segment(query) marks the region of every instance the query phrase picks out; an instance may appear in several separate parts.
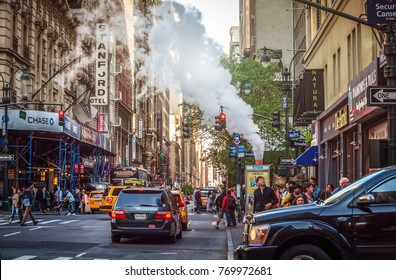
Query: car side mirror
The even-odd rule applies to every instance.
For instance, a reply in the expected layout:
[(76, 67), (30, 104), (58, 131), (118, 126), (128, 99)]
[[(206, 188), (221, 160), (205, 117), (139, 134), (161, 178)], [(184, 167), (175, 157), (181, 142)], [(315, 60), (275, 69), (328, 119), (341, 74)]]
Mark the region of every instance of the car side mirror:
[(375, 202), (375, 198), (373, 194), (366, 194), (362, 195), (358, 198), (357, 203), (360, 206), (366, 206), (371, 204)]

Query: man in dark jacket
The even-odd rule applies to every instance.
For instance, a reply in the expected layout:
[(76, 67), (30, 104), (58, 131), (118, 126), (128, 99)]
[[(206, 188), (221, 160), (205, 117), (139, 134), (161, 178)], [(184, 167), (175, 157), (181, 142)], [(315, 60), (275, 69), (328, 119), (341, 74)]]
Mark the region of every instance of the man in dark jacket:
[(258, 212), (268, 210), (274, 205), (278, 203), (278, 199), (275, 194), (275, 193), (272, 189), (272, 188), (266, 186), (264, 178), (262, 176), (258, 176), (256, 179), (256, 184), (257, 182), (258, 188), (254, 191), (253, 195), (254, 199), (253, 212)]
[(34, 183), (30, 183), (29, 187), (23, 191), (23, 203), (25, 207), (25, 211), (21, 224), (21, 226), (26, 226), (26, 222), (25, 224), (28, 214), (32, 220), (34, 225), (36, 225), (38, 222), (34, 217), (32, 213), (33, 199), (34, 196), (33, 191)]

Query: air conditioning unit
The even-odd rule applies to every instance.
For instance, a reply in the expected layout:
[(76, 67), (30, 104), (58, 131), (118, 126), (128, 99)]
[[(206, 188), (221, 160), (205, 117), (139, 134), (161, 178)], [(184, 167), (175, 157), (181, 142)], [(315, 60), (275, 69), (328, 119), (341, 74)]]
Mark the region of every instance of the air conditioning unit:
[(117, 117), (113, 125), (111, 126), (116, 127), (120, 127), (122, 122), (121, 116), (120, 118), (119, 116), (117, 120)]
[(122, 100), (122, 92), (120, 91), (117, 92), (119, 93), (115, 93), (114, 96), (113, 100), (115, 101), (119, 101)]
[(115, 74), (123, 73), (122, 72), (122, 66), (120, 64), (116, 64), (115, 69)]

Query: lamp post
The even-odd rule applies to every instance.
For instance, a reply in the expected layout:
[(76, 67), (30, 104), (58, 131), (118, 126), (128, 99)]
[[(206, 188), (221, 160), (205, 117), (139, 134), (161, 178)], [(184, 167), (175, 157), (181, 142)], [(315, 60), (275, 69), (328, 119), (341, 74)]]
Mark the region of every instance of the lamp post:
[(29, 80), (29, 75), (26, 68), (18, 68), (15, 72), (11, 73), (10, 82), (7, 84), (2, 74), (0, 72), (0, 76), (2, 80), (3, 88), (2, 86), (3, 93), (2, 104), (4, 107), (4, 118), (3, 123), (4, 121), (3, 136), (3, 155), (1, 155), (5, 158), (4, 165), (4, 177), (3, 192), (3, 196), (2, 205), (3, 211), (9, 211), (8, 202), (8, 160), (12, 157), (8, 157), (9, 150), (8, 147), (8, 108), (11, 104), (10, 93), (11, 89), (10, 85), (12, 81), (14, 76), (18, 71), (22, 70), (23, 72), (21, 79), (24, 80)]
[[(288, 68), (284, 67), (283, 62), (279, 54), (274, 50), (265, 47), (262, 49), (264, 53), (260, 59), (261, 62), (269, 63), (271, 59), (267, 54), (267, 51), (270, 51), (275, 54), (275, 55), (280, 62), (282, 71), (282, 81), (281, 88), (284, 93), (283, 100), (283, 108), (285, 111), (285, 133), (284, 137), (285, 143), (285, 156), (286, 158), (290, 156), (289, 151), (289, 139), (288, 135), (289, 127), (289, 108), (288, 104), (290, 93), (292, 88), (292, 84), (290, 78), (291, 74), (290, 71), (293, 62), (296, 56), (300, 53), (305, 52), (305, 50), (297, 50), (294, 54), (291, 60)], [(290, 167), (286, 166), (286, 182), (290, 181), (289, 180), (289, 168)]]

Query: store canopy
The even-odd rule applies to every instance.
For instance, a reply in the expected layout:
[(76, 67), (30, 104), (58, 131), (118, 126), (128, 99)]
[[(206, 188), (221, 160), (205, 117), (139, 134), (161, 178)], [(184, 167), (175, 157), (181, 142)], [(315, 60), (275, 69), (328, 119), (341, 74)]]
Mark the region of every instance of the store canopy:
[(318, 159), (319, 158), (318, 151), (318, 146), (311, 146), (310, 148), (303, 152), (300, 156), (295, 159), (293, 164), (296, 165), (317, 165)]

